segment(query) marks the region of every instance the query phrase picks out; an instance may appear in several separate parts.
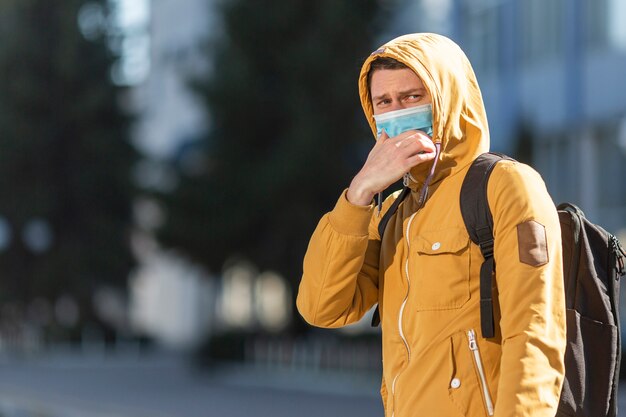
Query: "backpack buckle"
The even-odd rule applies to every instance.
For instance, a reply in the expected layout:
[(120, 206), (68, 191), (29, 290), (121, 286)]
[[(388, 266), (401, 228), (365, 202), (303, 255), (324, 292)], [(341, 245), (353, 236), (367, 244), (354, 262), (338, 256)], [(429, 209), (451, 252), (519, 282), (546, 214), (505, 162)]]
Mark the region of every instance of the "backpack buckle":
[(626, 274), (626, 265), (625, 260), (626, 256), (626, 252), (618, 240), (615, 236), (611, 235), (612, 246), (616, 256), (616, 263), (618, 277), (623, 275)]
[(493, 257), (494, 247), (494, 239), (490, 239), (485, 241), (479, 242), (479, 246), (482, 254), (485, 259), (492, 257)]

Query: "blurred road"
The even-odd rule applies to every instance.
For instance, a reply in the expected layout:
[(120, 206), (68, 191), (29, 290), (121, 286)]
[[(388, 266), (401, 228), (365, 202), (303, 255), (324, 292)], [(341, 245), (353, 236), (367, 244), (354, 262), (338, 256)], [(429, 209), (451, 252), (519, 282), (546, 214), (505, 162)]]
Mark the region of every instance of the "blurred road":
[[(264, 417), (327, 417), (340, 416), (383, 417), (378, 391), (376, 375), (353, 375), (305, 372), (292, 370), (266, 370), (237, 366), (221, 366), (209, 372), (195, 370), (182, 358), (165, 354), (148, 355), (73, 355), (61, 354), (22, 358), (0, 356), (0, 417), (241, 417), (245, 416)], [(622, 388), (620, 398), (620, 415), (626, 415), (626, 388)]]
[(195, 371), (180, 357), (164, 355), (108, 357), (104, 355), (71, 355), (66, 353), (25, 359), (0, 357), (0, 417), (211, 417), (271, 416), (326, 417), (355, 415), (361, 417), (382, 417), (382, 408), (377, 391), (377, 378), (372, 375), (353, 376), (337, 374), (326, 374), (287, 370), (271, 371), (246, 367), (222, 366), (210, 372)]

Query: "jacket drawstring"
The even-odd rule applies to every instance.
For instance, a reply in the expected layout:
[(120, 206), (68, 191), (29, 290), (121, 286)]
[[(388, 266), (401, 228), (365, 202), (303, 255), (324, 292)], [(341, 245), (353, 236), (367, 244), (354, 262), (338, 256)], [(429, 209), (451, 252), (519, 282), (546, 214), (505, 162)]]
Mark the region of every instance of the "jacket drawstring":
[(418, 203), (418, 210), (422, 207), (425, 202), (427, 198), (429, 185), (433, 178), (436, 166), (439, 159), (440, 154), (441, 150), (441, 143), (436, 141), (435, 146), (436, 152), (432, 167), (427, 177), (424, 182), (424, 184), (420, 192)]

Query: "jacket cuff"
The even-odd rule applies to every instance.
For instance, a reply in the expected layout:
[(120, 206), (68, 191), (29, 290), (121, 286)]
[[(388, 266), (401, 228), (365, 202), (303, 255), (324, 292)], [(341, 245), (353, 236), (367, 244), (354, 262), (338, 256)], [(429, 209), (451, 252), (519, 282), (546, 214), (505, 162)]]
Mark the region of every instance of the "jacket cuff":
[(329, 215), (329, 221), (331, 225), (338, 233), (355, 236), (367, 236), (369, 224), (374, 210), (374, 203), (366, 206), (360, 206), (350, 203), (346, 197), (347, 189), (341, 194), (334, 208)]

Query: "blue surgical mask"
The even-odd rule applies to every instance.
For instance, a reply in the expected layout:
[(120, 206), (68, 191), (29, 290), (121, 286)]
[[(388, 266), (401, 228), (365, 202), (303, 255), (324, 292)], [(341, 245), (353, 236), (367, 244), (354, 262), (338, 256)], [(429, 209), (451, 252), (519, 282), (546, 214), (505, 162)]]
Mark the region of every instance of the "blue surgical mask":
[(394, 137), (404, 132), (411, 130), (420, 130), (432, 137), (432, 108), (431, 104), (427, 104), (389, 112), (373, 116), (376, 122), (377, 132), (377, 136), (380, 136), (383, 130), (386, 132), (389, 137)]

